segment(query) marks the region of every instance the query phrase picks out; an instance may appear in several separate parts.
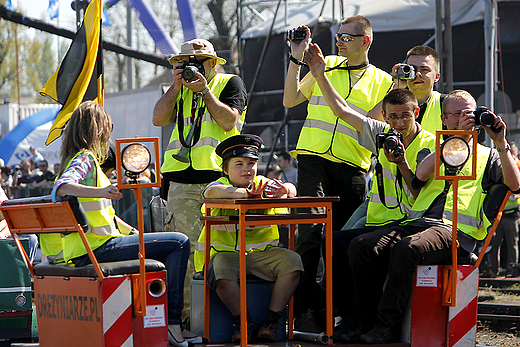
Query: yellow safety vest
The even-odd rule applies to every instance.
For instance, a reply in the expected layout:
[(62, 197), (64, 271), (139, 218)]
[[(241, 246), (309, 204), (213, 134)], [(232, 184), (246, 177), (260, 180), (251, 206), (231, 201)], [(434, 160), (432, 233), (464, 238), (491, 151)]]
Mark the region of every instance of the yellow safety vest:
[[(213, 225), (211, 229), (211, 238), (210, 242), (211, 246), (210, 257), (212, 257), (218, 252), (237, 252), (239, 248), (238, 225), (234, 224), (226, 225)], [(278, 245), (279, 234), (277, 225), (262, 226), (246, 227), (246, 248), (247, 252), (256, 251), (262, 251), (269, 247), (273, 247)], [(200, 234), (197, 244), (194, 256), (195, 268), (197, 272), (202, 271), (204, 264), (205, 229), (203, 229)], [(232, 209), (211, 209), (211, 216), (231, 216), (238, 215), (238, 210)], [(247, 214), (266, 214), (287, 213), (286, 209), (255, 209), (246, 211)], [(254, 182), (258, 185), (270, 180), (262, 176), (256, 176)], [(217, 180), (226, 185), (232, 186), (227, 177), (223, 177)], [(206, 207), (202, 206), (203, 215)]]
[[(188, 159), (191, 161), (186, 164), (171, 157), (180, 151), (182, 145), (179, 139), (179, 133), (177, 121), (171, 135), (169, 144), (167, 147), (164, 158), (164, 162), (161, 168), (161, 172), (172, 172), (186, 170), (190, 165), (196, 170), (216, 170), (221, 171), (221, 158), (215, 153), (215, 149), (219, 143), (229, 137), (239, 134), (242, 128), (245, 117), (245, 108), (235, 127), (231, 130), (226, 132), (222, 128), (213, 118), (207, 109), (204, 104), (201, 106), (205, 108), (201, 123), (200, 137), (198, 141), (188, 152)], [(194, 93), (187, 88), (183, 87), (176, 104), (179, 111), (179, 102), (182, 96), (183, 104), (183, 116), (184, 124), (183, 135), (186, 139), (192, 125), (192, 106)], [(213, 77), (208, 86), (217, 99), (228, 82), (235, 75), (227, 74), (218, 74)], [(195, 120), (198, 115), (198, 107), (195, 114)], [(200, 109), (202, 100), (199, 100), (198, 105)], [(177, 115), (181, 114), (178, 110)]]
[[(397, 177), (399, 171), (397, 165), (388, 161), (383, 149), (379, 152), (378, 160), (382, 167), (383, 180), (385, 200), (386, 207), (382, 202), (380, 198), (376, 174), (373, 176), (367, 212), (366, 226), (382, 226), (402, 219), (408, 216), (415, 201), (415, 199), (410, 191), (403, 178), (401, 178), (402, 189), (399, 185)], [(405, 157), (412, 171), (415, 172), (417, 164), (417, 153), (424, 148), (429, 148), (435, 145), (435, 136), (422, 128), (405, 150)], [(387, 126), (385, 132), (391, 127)], [(397, 208), (387, 208), (395, 206)]]
[(435, 134), (437, 130), (442, 130), (443, 125), (441, 115), (442, 114), (441, 107), (440, 99), (441, 95), (439, 92), (434, 91), (428, 101), (427, 106), (420, 123), (422, 128), (428, 131), (433, 134)]
[(52, 263), (57, 262), (63, 262), (63, 246), (61, 236), (61, 234), (57, 233), (52, 233), (50, 234), (42, 234), (39, 236), (40, 240), (40, 246), (43, 254), (47, 257), (48, 261)]
[[(370, 151), (359, 145), (356, 131), (352, 126), (335, 116), (326, 102), (318, 85), (316, 85), (308, 104), (308, 113), (299, 137), (295, 153), (304, 153), (320, 155), (325, 158), (330, 155), (338, 161), (347, 163), (368, 170), (370, 166)], [(355, 85), (350, 86), (350, 71), (335, 70), (325, 73), (339, 94), (343, 96), (351, 107), (365, 116), (385, 96), (392, 84), (392, 79), (390, 75), (370, 64)], [(328, 68), (336, 66), (346, 59), (339, 56), (326, 56), (326, 63)]]
[[(115, 216), (115, 212), (112, 206), (111, 200), (103, 198), (82, 198), (78, 197), (79, 201), (86, 213), (89, 225), (86, 237), (91, 248), (95, 250), (107, 241), (113, 237), (122, 236), (117, 228), (114, 220)], [(73, 233), (63, 237), (64, 257), (66, 261), (87, 254), (86, 249), (78, 233)], [(88, 152), (79, 152), (73, 159), (78, 155), (82, 153), (90, 154), (93, 159), (96, 172), (96, 187), (105, 187), (110, 186), (111, 182), (102, 170), (96, 158)]]
[[(482, 187), (482, 181), (491, 151), (491, 148), (479, 145), (477, 145), (477, 175), (476, 180), (459, 180), (458, 193), (457, 228), (467, 235), (477, 240), (483, 240), (487, 235), (487, 227), (491, 224), (486, 217), (483, 210), (483, 202), (485, 197), (485, 193)], [(446, 202), (443, 214), (443, 221), (447, 224), (452, 225), (453, 192), (451, 186), (447, 195)], [(469, 159), (462, 171), (463, 175), (471, 175), (471, 162)]]
[(511, 194), (504, 208), (504, 214), (510, 213), (515, 210), (518, 210), (518, 208), (520, 205), (520, 194)]

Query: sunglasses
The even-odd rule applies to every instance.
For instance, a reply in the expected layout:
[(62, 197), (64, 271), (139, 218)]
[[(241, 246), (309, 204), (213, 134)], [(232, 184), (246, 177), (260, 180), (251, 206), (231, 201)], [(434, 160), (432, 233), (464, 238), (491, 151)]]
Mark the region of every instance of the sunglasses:
[(366, 35), (362, 34), (357, 34), (359, 35), (344, 33), (336, 33), (335, 36), (336, 37), (336, 41), (340, 41), (347, 42), (352, 41), (356, 38), (354, 37), (363, 37)]

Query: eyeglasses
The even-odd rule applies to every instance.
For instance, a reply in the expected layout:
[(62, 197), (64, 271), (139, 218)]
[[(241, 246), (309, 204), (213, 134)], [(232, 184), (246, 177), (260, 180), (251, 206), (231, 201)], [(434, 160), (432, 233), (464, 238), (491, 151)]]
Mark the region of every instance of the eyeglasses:
[(360, 34), (356, 35), (357, 34), (340, 33), (336, 33), (335, 38), (336, 36), (336, 41), (340, 41), (347, 42), (352, 41), (356, 38), (354, 37), (362, 37), (366, 36), (364, 34)]
[(406, 114), (400, 117), (395, 116), (397, 115), (392, 115), (388, 116), (388, 119), (393, 121), (404, 120), (402, 121), (407, 121), (411, 119), (412, 119), (412, 115), (408, 114)]

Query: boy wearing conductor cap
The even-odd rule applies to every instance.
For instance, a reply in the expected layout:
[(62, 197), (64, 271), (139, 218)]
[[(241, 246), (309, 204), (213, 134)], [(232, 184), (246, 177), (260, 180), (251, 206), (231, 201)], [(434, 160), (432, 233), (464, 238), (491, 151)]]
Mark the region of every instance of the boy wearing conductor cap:
[[(275, 281), (270, 304), (264, 319), (256, 336), (259, 340), (268, 342), (277, 340), (278, 322), (286, 305), (291, 297), (298, 283), (303, 267), (300, 257), (297, 253), (284, 248), (277, 247), (279, 235), (277, 225), (250, 228), (246, 230), (247, 272), (267, 281)], [(236, 135), (225, 140), (217, 146), (216, 152), (222, 159), (223, 177), (209, 184), (203, 192), (203, 198), (271, 198), (292, 197), (296, 196), (296, 187), (291, 183), (284, 183), (279, 180), (271, 180), (262, 176), (257, 176), (259, 150), (262, 144), (261, 138), (255, 135)], [(238, 225), (217, 225), (211, 232), (211, 260), (208, 266), (208, 283), (217, 293), (236, 320), (232, 341), (236, 343), (240, 342), (240, 320), (239, 281)], [(204, 229), (199, 237), (195, 259), (195, 271), (202, 271), (204, 264)], [(236, 215), (238, 211), (227, 209), (213, 209), (210, 215)], [(256, 326), (248, 313), (248, 343)], [(254, 214), (273, 214), (277, 212), (273, 209), (248, 211)]]

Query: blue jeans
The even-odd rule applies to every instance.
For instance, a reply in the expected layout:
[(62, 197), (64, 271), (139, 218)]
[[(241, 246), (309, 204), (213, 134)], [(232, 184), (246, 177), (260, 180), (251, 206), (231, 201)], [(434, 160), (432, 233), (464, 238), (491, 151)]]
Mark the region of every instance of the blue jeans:
[[(147, 258), (156, 260), (161, 262), (165, 265), (167, 272), (168, 318), (168, 324), (181, 324), (181, 312), (183, 308), (183, 289), (187, 263), (190, 252), (190, 242), (186, 235), (176, 232), (144, 233), (145, 255)], [(99, 262), (108, 262), (138, 259), (139, 245), (139, 235), (126, 235), (128, 236), (114, 237), (95, 250), (94, 253)], [(90, 264), (90, 260), (87, 254), (73, 259), (73, 263), (77, 266), (84, 266)]]

